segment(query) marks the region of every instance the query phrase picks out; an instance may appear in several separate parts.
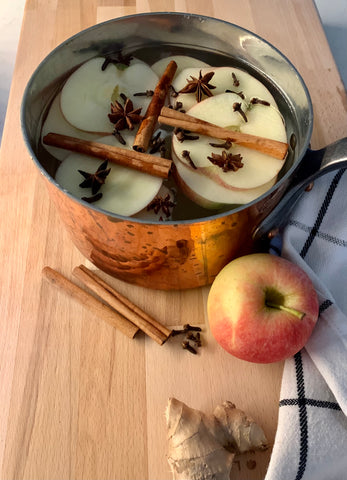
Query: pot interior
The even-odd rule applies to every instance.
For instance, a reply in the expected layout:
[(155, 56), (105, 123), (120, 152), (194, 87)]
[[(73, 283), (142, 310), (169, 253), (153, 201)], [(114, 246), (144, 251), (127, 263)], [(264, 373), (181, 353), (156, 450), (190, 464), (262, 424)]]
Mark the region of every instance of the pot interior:
[[(184, 54), (198, 58), (214, 66), (235, 66), (246, 70), (265, 84), (274, 96), (283, 115), (291, 145), (286, 163), (280, 174), (280, 179), (272, 189), (275, 189), (291, 175), (302, 158), (309, 144), (313, 121), (311, 101), (306, 86), (294, 66), (278, 50), (256, 35), (237, 26), (217, 19), (193, 15), (172, 13), (157, 13), (136, 15), (115, 19), (95, 26), (81, 32), (59, 46), (40, 64), (30, 80), (23, 99), (21, 117), (23, 134), (29, 150), (38, 167), (45, 176), (59, 188), (54, 179), (55, 172), (58, 166), (58, 161), (43, 151), (39, 141), (42, 124), (51, 102), (62, 87), (67, 77), (82, 63), (94, 57), (121, 51), (125, 55), (129, 53), (151, 64), (161, 58), (176, 54)], [(195, 221), (203, 217), (213, 218), (226, 213), (215, 213), (197, 209), (190, 220)], [(98, 209), (92, 205), (85, 208)], [(235, 211), (245, 208), (241, 205)], [(117, 218), (116, 214), (107, 214)]]

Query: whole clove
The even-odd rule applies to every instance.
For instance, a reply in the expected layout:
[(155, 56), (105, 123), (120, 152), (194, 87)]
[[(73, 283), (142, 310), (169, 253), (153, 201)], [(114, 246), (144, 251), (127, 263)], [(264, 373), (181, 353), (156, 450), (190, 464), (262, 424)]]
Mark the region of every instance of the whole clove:
[(187, 340), (189, 340), (193, 341), (196, 347), (201, 347), (202, 343), (201, 341), (200, 332), (198, 332), (195, 334), (191, 332), (187, 334)]
[(243, 92), (238, 92), (228, 89), (227, 90), (226, 88), (225, 93), (233, 93), (238, 95), (239, 96), (241, 97), (239, 98), (245, 99), (245, 94), (244, 96)]
[(183, 343), (182, 341), (182, 348), (187, 350), (188, 351), (193, 354), (197, 354), (197, 352), (194, 347), (191, 346), (188, 341), (184, 341)]
[(187, 150), (183, 150), (182, 153), (182, 157), (187, 160), (189, 164), (193, 169), (197, 169), (197, 168), (190, 156), (190, 152)]
[(267, 101), (265, 101), (261, 99), (254, 97), (250, 100), (250, 103), (253, 105), (260, 104), (266, 106), (270, 106), (270, 103)]
[(140, 92), (134, 93), (133, 97), (134, 96), (141, 96), (152, 97), (154, 95), (154, 91), (152, 90), (147, 90), (143, 92)]
[(196, 135), (190, 135), (190, 132), (182, 129), (183, 128), (177, 127), (174, 129), (174, 133), (176, 136), (177, 140), (181, 143), (185, 140), (198, 140), (200, 136)]
[(220, 143), (209, 143), (209, 145), (215, 148), (222, 148), (228, 150), (231, 148), (232, 144), (233, 143), (229, 140), (224, 141), (226, 142)]
[(239, 113), (242, 117), (245, 122), (248, 122), (247, 117), (245, 113), (242, 109), (241, 103), (237, 102), (236, 101), (233, 105), (233, 111), (235, 112), (239, 112)]
[(115, 137), (122, 145), (126, 145), (126, 141), (125, 140), (121, 134), (117, 129), (113, 129), (115, 130), (112, 133), (113, 137), (114, 135)]
[(200, 327), (196, 326), (192, 326), (189, 324), (184, 324), (182, 328), (180, 329), (173, 329), (171, 335), (172, 336), (176, 336), (182, 334), (186, 334), (189, 332), (195, 331), (196, 332), (201, 332), (202, 330)]
[(188, 331), (193, 331), (200, 332), (202, 331), (201, 327), (196, 326), (192, 326), (189, 324), (184, 324), (183, 328), (187, 330)]
[(174, 110), (180, 110), (182, 108), (183, 104), (182, 102), (178, 101), (176, 103), (175, 101)]

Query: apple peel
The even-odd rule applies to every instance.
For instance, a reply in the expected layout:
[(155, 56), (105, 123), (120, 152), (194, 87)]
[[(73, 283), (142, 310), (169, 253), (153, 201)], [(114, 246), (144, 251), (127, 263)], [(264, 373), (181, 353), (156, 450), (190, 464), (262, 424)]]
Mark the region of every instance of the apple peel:
[(224, 267), (214, 280), (209, 293), (207, 308), (211, 332), (218, 343), (229, 353), (238, 358), (255, 363), (269, 363), (281, 361), (294, 355), (305, 346), (313, 330), (319, 316), (319, 307), (317, 295), (309, 276), (297, 265), (283, 258), (265, 253), (266, 254), (252, 254), (237, 258)]

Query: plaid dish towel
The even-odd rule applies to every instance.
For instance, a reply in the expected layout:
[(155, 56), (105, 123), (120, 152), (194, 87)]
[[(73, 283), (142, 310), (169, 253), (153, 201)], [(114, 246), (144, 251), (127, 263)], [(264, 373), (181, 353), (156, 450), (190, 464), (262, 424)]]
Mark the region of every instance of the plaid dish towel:
[(265, 480), (347, 480), (347, 171), (339, 170), (328, 174), (315, 181), (312, 191), (304, 193), (294, 210), (283, 234), (281, 255), (297, 264), (307, 272), (314, 284), (318, 294), (320, 306), (320, 316), (312, 335), (304, 349), (285, 362), (280, 398), (279, 421), (272, 455)]

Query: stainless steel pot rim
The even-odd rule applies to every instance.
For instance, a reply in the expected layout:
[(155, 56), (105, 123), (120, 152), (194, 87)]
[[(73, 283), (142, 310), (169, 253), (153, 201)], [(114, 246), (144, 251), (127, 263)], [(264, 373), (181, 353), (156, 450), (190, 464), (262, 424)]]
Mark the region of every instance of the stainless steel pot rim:
[[(136, 14), (128, 15), (108, 20), (84, 29), (70, 37), (56, 47), (39, 63), (28, 82), (24, 92), (20, 110), (20, 122), (25, 144), (29, 152), (32, 159), (43, 176), (56, 187), (72, 200), (87, 208), (99, 213), (106, 215), (112, 221), (128, 221), (141, 224), (158, 225), (187, 225), (207, 222), (221, 218), (241, 211), (256, 204), (276, 191), (280, 185), (287, 181), (302, 160), (309, 146), (312, 134), (313, 126), (313, 107), (309, 91), (302, 77), (292, 62), (276, 47), (260, 36), (249, 30), (227, 21), (213, 17), (182, 12), (147, 12)], [(274, 186), (261, 196), (246, 204), (203, 217), (185, 220), (151, 221), (117, 214), (107, 211), (77, 198), (61, 187), (55, 180), (43, 167), (39, 161), (29, 141), (25, 121), (25, 114), (27, 99), (32, 87), (32, 85), (45, 62), (62, 48), (84, 33), (100, 28), (104, 25), (119, 21), (135, 19), (141, 17), (145, 18), (155, 17), (175, 16), (188, 19), (193, 18), (202, 21), (211, 21), (224, 24), (232, 27), (252, 36), (257, 39), (266, 44), (278, 54), (294, 71), (305, 93), (307, 100), (309, 115), (307, 121), (307, 131), (303, 146), (297, 160)]]

